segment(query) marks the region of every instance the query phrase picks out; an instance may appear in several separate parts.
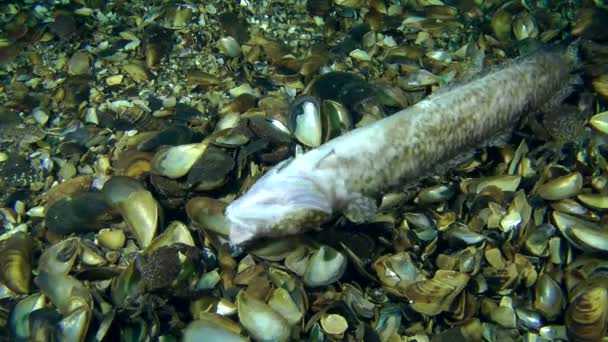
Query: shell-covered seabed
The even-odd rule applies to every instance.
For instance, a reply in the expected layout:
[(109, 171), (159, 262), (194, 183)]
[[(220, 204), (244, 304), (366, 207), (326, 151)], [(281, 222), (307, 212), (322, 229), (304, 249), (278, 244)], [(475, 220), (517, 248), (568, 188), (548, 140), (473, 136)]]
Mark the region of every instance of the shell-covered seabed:
[[(0, 3), (0, 341), (31, 341), (604, 341), (608, 317), (608, 29), (608, 5), (605, 1), (485, 0), (305, 0), (175, 1), (26, 0)], [(509, 94), (533, 98), (504, 125), (512, 128), (487, 141), (465, 133), (477, 121), (465, 115), (414, 122), (404, 132), (425, 126), (432, 134), (416, 137), (429, 148), (447, 142), (441, 136), (469, 139), (477, 148), (449, 152), (452, 158), (439, 161), (418, 160), (429, 171), (408, 173), (408, 186), (393, 186), (379, 195), (377, 212), (362, 222), (349, 215), (298, 217), (321, 223), (305, 233), (258, 239), (238, 247), (230, 244), (226, 207), (249, 190), (261, 176), (284, 160), (328, 144), (353, 129), (403, 120), (392, 115), (448, 93), (489, 116)], [(372, 134), (343, 148), (353, 160), (363, 160), (366, 195), (375, 191), (401, 164), (390, 165), (369, 150), (400, 148), (408, 138), (386, 145), (395, 138)], [(523, 66), (530, 55), (573, 43), (577, 46), (559, 62), (518, 74), (522, 81), (514, 87), (479, 87), (460, 92), (462, 85), (501, 69), (501, 65)]]

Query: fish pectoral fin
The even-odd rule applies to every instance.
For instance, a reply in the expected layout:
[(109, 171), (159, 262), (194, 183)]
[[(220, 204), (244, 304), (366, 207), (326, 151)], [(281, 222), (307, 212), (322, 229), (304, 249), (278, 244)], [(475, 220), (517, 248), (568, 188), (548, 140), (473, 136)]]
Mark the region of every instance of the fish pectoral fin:
[(355, 194), (343, 210), (344, 216), (354, 223), (362, 223), (368, 221), (372, 219), (376, 212), (378, 207), (375, 199), (365, 196), (361, 194)]

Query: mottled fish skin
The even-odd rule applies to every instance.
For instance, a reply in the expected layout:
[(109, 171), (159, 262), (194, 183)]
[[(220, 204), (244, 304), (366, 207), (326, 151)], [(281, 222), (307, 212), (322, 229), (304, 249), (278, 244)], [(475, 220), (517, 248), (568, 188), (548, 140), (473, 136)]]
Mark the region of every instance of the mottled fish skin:
[[(303, 155), (278, 165), (261, 178), (242, 196), (230, 204), (226, 210), (226, 217), (230, 224), (230, 243), (238, 244), (264, 236), (284, 236), (317, 227), (337, 212), (341, 212), (354, 221), (363, 221), (373, 215), (375, 200), (387, 189), (412, 182), (462, 153), (480, 146), (513, 127), (521, 115), (564, 97), (575, 77), (573, 73), (577, 67), (576, 59), (563, 48), (555, 48), (512, 61), (493, 71), (463, 84), (438, 93), (410, 107), (381, 120), (338, 137)], [(291, 187), (294, 182), (298, 183), (297, 187)]]

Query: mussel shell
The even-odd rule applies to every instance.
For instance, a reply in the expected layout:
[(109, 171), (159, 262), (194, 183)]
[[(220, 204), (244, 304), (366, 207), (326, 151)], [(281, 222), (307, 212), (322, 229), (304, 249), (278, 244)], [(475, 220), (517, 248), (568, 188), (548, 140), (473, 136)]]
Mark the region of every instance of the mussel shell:
[(213, 340), (227, 342), (245, 342), (250, 340), (229, 328), (234, 323), (230, 321), (230, 324), (223, 324), (223, 320), (227, 320), (229, 319), (218, 315), (216, 320), (211, 320), (207, 319), (203, 320), (197, 320), (190, 323), (184, 331), (183, 340), (185, 342), (193, 342), (207, 340)]
[(106, 202), (114, 206), (118, 205), (126, 201), (129, 195), (136, 191), (146, 190), (145, 189), (142, 184), (134, 178), (126, 176), (112, 176), (109, 180), (105, 182), (101, 192), (105, 196)]
[(78, 237), (75, 237), (63, 240), (45, 249), (40, 257), (38, 264), (38, 271), (53, 274), (60, 274), (67, 275), (71, 270), (77, 257), (81, 251), (80, 241)]
[(606, 332), (606, 321), (608, 317), (608, 289), (601, 287), (591, 287), (575, 298), (568, 308), (565, 317), (568, 337), (573, 341), (600, 341)]
[[(353, 113), (357, 112), (361, 104), (377, 96), (377, 89), (361, 77), (355, 74), (346, 72), (337, 71), (324, 74), (318, 77), (310, 87), (310, 94), (317, 96), (322, 100), (334, 100), (343, 104)], [(358, 118), (353, 121), (359, 121)]]
[(535, 299), (534, 306), (547, 320), (552, 321), (558, 317), (562, 312), (565, 305), (565, 301), (563, 293), (559, 285), (550, 277), (544, 273), (542, 273), (536, 283), (535, 294)]
[(267, 304), (241, 290), (237, 297), (238, 316), (241, 323), (253, 337), (257, 340), (288, 341), (290, 336), (290, 327), (287, 321)]
[(186, 205), (186, 212), (189, 218), (203, 229), (207, 230), (227, 236), (229, 233), (229, 225), (224, 215), (224, 211), (228, 203), (226, 203), (216, 199), (208, 197), (197, 197), (190, 199)]
[(153, 154), (149, 152), (143, 152), (132, 149), (121, 152), (114, 165), (115, 175), (121, 175), (139, 179), (142, 178), (150, 172), (151, 168), (151, 161), (153, 157)]
[(102, 194), (97, 192), (86, 192), (64, 197), (48, 208), (45, 217), (45, 224), (50, 231), (61, 234), (69, 234), (75, 232), (82, 232), (95, 231), (102, 228), (110, 222), (112, 218), (111, 212), (112, 208), (111, 204), (106, 201), (106, 197)]
[(176, 179), (186, 175), (194, 164), (205, 151), (207, 147), (207, 143), (196, 143), (176, 146), (160, 149), (154, 156), (151, 162), (152, 168), (150, 172), (173, 179)]
[(456, 297), (467, 285), (469, 278), (468, 274), (454, 271), (438, 270), (433, 279), (425, 280), (416, 282), (408, 286), (404, 292), (405, 297), (411, 301), (411, 305), (414, 310), (420, 313), (432, 316), (436, 315), (448, 309)]
[(4, 283), (8, 288), (17, 293), (21, 294), (25, 294), (29, 293), (31, 276), (33, 254), (34, 250), (33, 241), (29, 234), (22, 232), (18, 232), (0, 244), (0, 282)]
[(44, 307), (45, 305), (46, 299), (44, 295), (40, 293), (35, 293), (20, 300), (15, 304), (10, 313), (8, 319), (8, 328), (14, 338), (26, 340), (30, 335), (30, 314), (35, 311)]
[(137, 149), (140, 151), (147, 152), (152, 151), (159, 147), (164, 145), (173, 146), (181, 145), (190, 143), (193, 135), (192, 130), (187, 126), (183, 124), (173, 124), (163, 129), (149, 139), (138, 145)]
[(93, 303), (92, 296), (90, 289), (74, 277), (60, 274), (55, 275), (42, 272), (35, 278), (35, 283), (39, 286), (41, 292), (50, 299), (60, 313), (67, 315), (75, 309), (83, 306), (89, 309), (92, 308)]
[(268, 300), (268, 305), (279, 314), (292, 326), (300, 322), (304, 314), (298, 305), (287, 290), (283, 288), (278, 288), (273, 291), (271, 296)]
[(131, 193), (126, 200), (118, 206), (123, 218), (129, 227), (131, 232), (135, 237), (139, 243), (140, 247), (144, 248), (148, 246), (156, 234), (159, 224), (161, 207), (149, 191), (145, 190), (139, 190)]
[(326, 286), (340, 279), (344, 273), (347, 265), (347, 258), (340, 252), (328, 246), (321, 246), (317, 251), (313, 253), (309, 260), (303, 276), (303, 281), (306, 286), (313, 287)]
[(300, 96), (291, 104), (288, 114), (288, 128), (293, 135), (303, 144), (310, 147), (318, 147), (323, 142), (322, 129), (321, 110), (319, 102), (315, 97), (307, 96)]
[(349, 110), (341, 103), (331, 100), (323, 100), (321, 104), (322, 136), (323, 142), (328, 141), (335, 137), (336, 137), (353, 128), (354, 124)]
[(58, 325), (61, 319), (61, 315), (55, 310), (46, 306), (45, 308), (41, 308), (31, 312), (27, 318), (29, 325), (29, 339), (32, 341), (61, 341), (61, 333), (58, 328)]
[(92, 310), (86, 306), (82, 306), (77, 308), (64, 317), (58, 324), (58, 330), (61, 331), (61, 339), (67, 341), (75, 341), (84, 342), (88, 330), (92, 315)]
[(208, 190), (212, 190), (224, 184), (228, 180), (228, 175), (235, 165), (234, 158), (222, 149), (210, 145), (203, 154), (194, 164), (190, 170), (187, 177), (187, 182), (188, 186), (196, 186), (197, 190), (205, 191)]
[(144, 188), (137, 180), (126, 176), (114, 176), (104, 184), (102, 192), (107, 201), (117, 208), (126, 223), (142, 248), (148, 246), (154, 237), (162, 216), (161, 207), (151, 193)]

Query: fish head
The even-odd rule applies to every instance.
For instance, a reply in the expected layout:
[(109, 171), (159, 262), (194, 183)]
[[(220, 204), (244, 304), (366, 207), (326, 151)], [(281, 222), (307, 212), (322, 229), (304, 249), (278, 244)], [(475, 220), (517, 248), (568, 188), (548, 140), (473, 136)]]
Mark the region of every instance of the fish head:
[(295, 234), (317, 227), (332, 215), (332, 208), (331, 201), (313, 179), (300, 172), (284, 169), (284, 162), (274, 167), (254, 183), (249, 190), (226, 207), (225, 214), (230, 230), (229, 237), (231, 245), (237, 245), (261, 237), (275, 237)]

